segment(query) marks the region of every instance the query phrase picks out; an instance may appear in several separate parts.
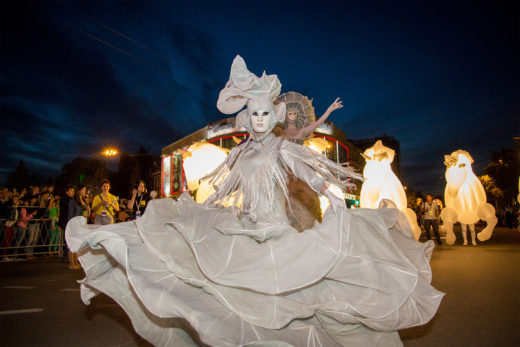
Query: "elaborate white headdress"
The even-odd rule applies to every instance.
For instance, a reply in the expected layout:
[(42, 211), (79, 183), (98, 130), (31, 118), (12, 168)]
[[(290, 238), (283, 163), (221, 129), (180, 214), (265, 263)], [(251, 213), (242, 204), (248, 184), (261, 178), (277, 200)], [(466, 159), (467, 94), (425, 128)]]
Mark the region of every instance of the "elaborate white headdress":
[(285, 121), (285, 114), (286, 110), (285, 103), (274, 105), (273, 103), (279, 95), (281, 90), (281, 84), (276, 75), (266, 75), (265, 70), (261, 77), (258, 77), (249, 71), (242, 57), (237, 55), (232, 64), (230, 74), (230, 79), (220, 93), (217, 103), (217, 108), (222, 112), (228, 114), (232, 114), (237, 112), (247, 105), (247, 109), (242, 110), (237, 116), (236, 128), (244, 128), (251, 133), (252, 131), (249, 117), (255, 111), (261, 109), (270, 111), (273, 115), (269, 131), (279, 122)]

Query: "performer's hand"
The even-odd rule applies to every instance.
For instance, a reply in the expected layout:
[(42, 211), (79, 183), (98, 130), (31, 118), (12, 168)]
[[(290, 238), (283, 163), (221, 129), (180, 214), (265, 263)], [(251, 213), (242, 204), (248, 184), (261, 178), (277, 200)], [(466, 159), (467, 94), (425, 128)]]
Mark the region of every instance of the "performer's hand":
[(132, 196), (135, 197), (137, 193), (137, 189), (134, 188), (132, 191)]
[(335, 110), (343, 107), (342, 102), (339, 97), (329, 106), (329, 107), (327, 111), (330, 112), (331, 112)]

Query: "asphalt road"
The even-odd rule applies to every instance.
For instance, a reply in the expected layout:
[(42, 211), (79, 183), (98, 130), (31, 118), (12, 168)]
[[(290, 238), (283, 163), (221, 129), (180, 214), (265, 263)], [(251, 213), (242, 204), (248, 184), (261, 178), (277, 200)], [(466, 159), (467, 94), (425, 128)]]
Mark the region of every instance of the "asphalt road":
[[(491, 240), (476, 246), (461, 246), (460, 233), (457, 245), (436, 247), (431, 262), (433, 272), (433, 285), (446, 294), (435, 318), (426, 325), (403, 330), (400, 334), (405, 346), (520, 346), (520, 232), (501, 228), (496, 230)], [(71, 270), (57, 258), (41, 258), (36, 260), (0, 263), (0, 345), (5, 346), (149, 346), (149, 344), (137, 335), (124, 311), (104, 294), (94, 298), (89, 306), (84, 306), (80, 299), (78, 280), (84, 275), (81, 270)]]

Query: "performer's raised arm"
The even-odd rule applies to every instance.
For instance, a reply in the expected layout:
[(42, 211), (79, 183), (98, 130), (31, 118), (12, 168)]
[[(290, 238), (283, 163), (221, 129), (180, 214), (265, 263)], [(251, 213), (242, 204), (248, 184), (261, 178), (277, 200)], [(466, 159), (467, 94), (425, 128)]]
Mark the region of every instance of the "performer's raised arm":
[(334, 110), (339, 109), (343, 107), (342, 102), (339, 97), (328, 107), (328, 108), (324, 114), (316, 121), (305, 127), (300, 130), (300, 134), (299, 138), (303, 139), (313, 133), (315, 129), (325, 122), (325, 121)]

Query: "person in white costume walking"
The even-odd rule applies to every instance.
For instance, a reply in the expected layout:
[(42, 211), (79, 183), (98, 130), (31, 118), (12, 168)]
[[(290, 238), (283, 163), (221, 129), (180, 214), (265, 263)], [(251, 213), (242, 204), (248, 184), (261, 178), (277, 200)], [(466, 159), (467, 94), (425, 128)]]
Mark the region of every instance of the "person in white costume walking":
[[(155, 345), (192, 345), (200, 342), (214, 346), (401, 346), (398, 330), (428, 322), (436, 312), (444, 294), (431, 287), (431, 270), (428, 262), (434, 244), (430, 241), (422, 244), (415, 241), (405, 217), (390, 202), (382, 204), (386, 209), (346, 211), (344, 199), (334, 196), (332, 187), (348, 188), (348, 178), (362, 178), (313, 150), (272, 135), (271, 129), (285, 118), (285, 104), (272, 104), (282, 89), (277, 76), (263, 74), (260, 78), (248, 71), (243, 59), (238, 55), (233, 62), (229, 81), (219, 95), (217, 107), (226, 114), (238, 112), (237, 123), (251, 132), (249, 140), (233, 149), (222, 164), (204, 180), (215, 187), (215, 193), (203, 204), (198, 204), (186, 193), (176, 201), (171, 199), (152, 200), (141, 218), (132, 222), (96, 227), (87, 226), (83, 219), (73, 219), (67, 227), (67, 240), (73, 251), (77, 251), (87, 275), (81, 284), (81, 296), (86, 305), (99, 291), (109, 295), (128, 312), (136, 332)], [(321, 222), (300, 233), (289, 224), (284, 201), (287, 197), (286, 181), (289, 174), (303, 180), (314, 190), (330, 198), (332, 208), (327, 209)]]

